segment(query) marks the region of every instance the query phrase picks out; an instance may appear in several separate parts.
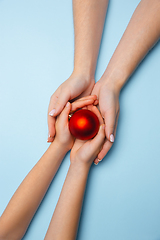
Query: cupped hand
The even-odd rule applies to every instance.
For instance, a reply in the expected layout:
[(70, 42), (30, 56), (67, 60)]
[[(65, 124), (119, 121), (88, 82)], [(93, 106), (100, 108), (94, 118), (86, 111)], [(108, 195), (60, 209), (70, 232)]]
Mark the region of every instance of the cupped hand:
[(99, 120), (100, 124), (99, 132), (97, 134), (93, 139), (85, 141), (83, 140), (76, 139), (73, 146), (71, 150), (71, 156), (70, 154), (71, 163), (76, 162), (78, 162), (86, 165), (90, 167), (92, 163), (97, 156), (101, 149), (104, 143), (105, 138), (105, 134), (103, 120), (96, 106), (90, 105), (87, 106), (83, 108), (86, 109), (87, 109), (95, 113), (97, 116)]
[(56, 132), (55, 137), (55, 141), (56, 141), (63, 147), (65, 147), (65, 149), (69, 150), (72, 148), (74, 141), (74, 139), (69, 130), (69, 125), (68, 127), (69, 119), (69, 114), (72, 112), (77, 110), (77, 109), (89, 106), (97, 101), (97, 96), (93, 95), (91, 96), (84, 97), (75, 101), (71, 104), (70, 102), (67, 102), (66, 106), (64, 108), (57, 118), (56, 121), (55, 128)]
[(61, 84), (51, 97), (50, 100), (48, 111), (48, 128), (49, 132), (48, 137), (48, 142), (52, 142), (54, 138), (55, 134), (55, 117), (58, 116), (63, 109), (67, 103), (69, 101), (84, 97), (90, 95), (94, 86), (95, 82), (94, 79), (89, 79), (91, 80), (86, 79), (83, 75), (77, 74), (73, 72), (71, 76), (63, 83)]
[(93, 89), (92, 94), (97, 95), (97, 97), (99, 101), (99, 106), (100, 112), (104, 120), (105, 126), (105, 131), (106, 139), (102, 149), (98, 155), (97, 159), (94, 161), (96, 164), (103, 159), (112, 146), (115, 139), (117, 126), (118, 122), (120, 108), (119, 103), (119, 95), (120, 91), (114, 84), (110, 83), (103, 79), (100, 79), (95, 85)]

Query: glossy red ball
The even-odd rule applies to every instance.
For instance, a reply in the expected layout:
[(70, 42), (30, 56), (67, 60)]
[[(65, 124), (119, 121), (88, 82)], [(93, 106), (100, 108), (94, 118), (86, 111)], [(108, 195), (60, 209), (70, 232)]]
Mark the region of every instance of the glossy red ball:
[(91, 111), (86, 109), (83, 109), (76, 111), (72, 116), (69, 122), (69, 129), (72, 135), (76, 138), (83, 140), (88, 140), (92, 138), (98, 133), (99, 127), (99, 120), (97, 116)]

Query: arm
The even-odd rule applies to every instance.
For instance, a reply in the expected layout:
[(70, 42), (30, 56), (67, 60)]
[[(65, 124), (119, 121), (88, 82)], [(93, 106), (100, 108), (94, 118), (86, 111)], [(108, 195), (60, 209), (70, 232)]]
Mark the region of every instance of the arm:
[[(68, 103), (57, 120), (56, 129), (56, 137), (54, 141), (45, 153), (38, 162), (29, 173), (19, 187), (13, 196), (1, 217), (0, 218), (0, 239), (10, 240), (10, 239), (14, 240), (21, 239), (26, 231), (31, 220), (44, 196), (65, 155), (71, 148), (73, 144), (73, 138), (68, 132), (68, 116), (71, 109), (71, 105)], [(75, 102), (72, 104), (72, 110), (76, 110), (76, 108), (82, 107), (88, 104), (94, 103), (95, 97), (90, 96)]]
[[(137, 7), (113, 55), (102, 77), (96, 84), (94, 88), (92, 93), (97, 95), (99, 99), (99, 104), (101, 113), (105, 120), (105, 124), (106, 126), (105, 130), (106, 134), (106, 141), (101, 152), (98, 156), (99, 160), (100, 160), (104, 157), (111, 147), (114, 141), (118, 119), (119, 113), (119, 94), (121, 89), (140, 62), (145, 56), (148, 52), (158, 40), (160, 36), (160, 0), (142, 0)], [(107, 103), (106, 105), (103, 103)]]
[(103, 143), (105, 135), (103, 126), (102, 124), (98, 133), (94, 139), (86, 142), (81, 140), (76, 140), (73, 147), (71, 151), (71, 162), (67, 176), (58, 202), (55, 210), (48, 230), (46, 235), (45, 240), (57, 239), (74, 240), (76, 236), (83, 199), (85, 189), (90, 166), (100, 150)]
[(101, 39), (104, 23), (105, 18), (108, 4), (108, 0), (88, 0), (84, 1), (78, 0), (73, 0), (73, 9), (74, 21), (75, 39), (75, 43), (74, 66), (74, 70), (77, 72), (86, 72), (89, 77), (90, 78), (94, 78), (97, 60), (99, 49)]
[(51, 142), (55, 134), (55, 118), (62, 110), (67, 102), (68, 101), (77, 97), (81, 97), (90, 95), (94, 85), (95, 84), (94, 77), (96, 66), (99, 49), (103, 28), (106, 13), (108, 2), (108, 0), (87, 0), (83, 1), (79, 0), (73, 0), (74, 29), (75, 37), (75, 45), (74, 64), (74, 68), (73, 72), (69, 78), (63, 83), (60, 86), (51, 97), (49, 106), (48, 111), (48, 122), (49, 134), (48, 141)]
[(71, 164), (69, 168), (68, 172), (62, 191), (57, 205), (53, 216), (47, 233), (45, 239), (45, 240), (58, 239), (72, 240), (75, 239), (81, 210), (86, 183), (88, 175), (89, 169), (84, 166), (79, 166), (76, 164)]
[(64, 156), (67, 151), (66, 148), (63, 152), (58, 143), (54, 142), (53, 143), (39, 161), (26, 177), (17, 190), (10, 201), (7, 207), (2, 215), (0, 219), (0, 239), (21, 239), (27, 229), (30, 222), (46, 192)]
[(103, 78), (109, 79), (116, 84), (120, 90), (141, 61), (153, 46), (160, 38), (160, 0), (142, 0), (137, 7), (123, 35), (121, 40), (118, 45), (104, 73)]

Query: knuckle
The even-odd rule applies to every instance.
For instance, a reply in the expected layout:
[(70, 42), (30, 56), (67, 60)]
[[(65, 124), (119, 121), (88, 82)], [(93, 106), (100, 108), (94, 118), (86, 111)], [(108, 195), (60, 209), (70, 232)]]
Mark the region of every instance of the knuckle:
[(52, 102), (57, 99), (59, 99), (57, 98), (59, 97), (54, 94), (56, 93), (52, 94), (50, 98), (50, 102)]

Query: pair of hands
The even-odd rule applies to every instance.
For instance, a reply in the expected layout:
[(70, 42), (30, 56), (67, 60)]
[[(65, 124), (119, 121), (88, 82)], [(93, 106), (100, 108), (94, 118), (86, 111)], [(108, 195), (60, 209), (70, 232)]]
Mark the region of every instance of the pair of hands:
[(49, 106), (48, 111), (48, 125), (49, 131), (48, 142), (53, 142), (55, 134), (55, 130), (56, 116), (58, 116), (64, 108), (67, 102), (71, 101), (74, 109), (74, 100), (91, 94), (91, 96), (96, 95), (98, 100), (95, 104), (98, 103), (98, 107), (102, 116), (104, 120), (105, 126), (105, 141), (101, 150), (95, 159), (95, 163), (97, 163), (104, 158), (104, 157), (110, 149), (114, 141), (115, 137), (119, 114), (119, 95), (120, 89), (114, 84), (106, 78), (102, 76), (102, 77), (96, 84), (94, 79), (88, 80), (83, 76), (74, 72), (73, 72), (71, 76), (63, 83), (59, 87), (51, 97)]
[[(55, 139), (54, 141), (64, 149), (67, 151), (71, 149), (70, 160), (71, 158), (71, 163), (85, 164), (86, 166), (90, 167), (93, 161), (96, 157), (97, 155), (100, 151), (103, 145), (105, 137), (104, 126), (102, 117), (97, 108), (94, 104), (98, 103), (97, 102), (97, 98), (94, 94), (93, 96), (89, 96), (79, 99), (72, 103), (68, 102), (58, 117), (57, 117), (55, 125)], [(71, 111), (75, 111), (80, 108), (84, 108), (89, 110), (95, 113), (99, 119), (100, 125), (99, 131), (97, 135), (91, 140), (85, 141), (77, 139), (74, 139), (69, 130), (69, 126), (68, 123), (69, 121), (68, 116)]]

